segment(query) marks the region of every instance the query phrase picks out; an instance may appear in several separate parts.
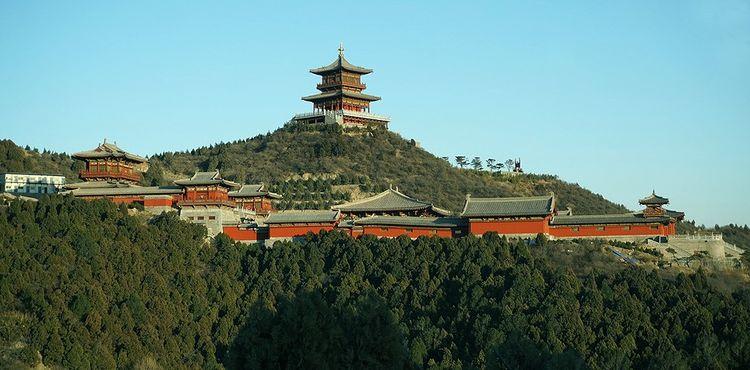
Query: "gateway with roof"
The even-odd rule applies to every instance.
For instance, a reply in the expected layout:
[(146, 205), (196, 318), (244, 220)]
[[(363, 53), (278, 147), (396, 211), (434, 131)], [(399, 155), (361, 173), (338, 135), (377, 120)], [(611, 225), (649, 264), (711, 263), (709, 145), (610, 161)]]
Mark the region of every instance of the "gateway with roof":
[(406, 195), (392, 187), (385, 191), (373, 196), (359, 200), (343, 204), (332, 206), (331, 209), (341, 211), (345, 217), (364, 217), (378, 215), (403, 216), (446, 216), (450, 214), (449, 211), (436, 207), (431, 203), (419, 200)]

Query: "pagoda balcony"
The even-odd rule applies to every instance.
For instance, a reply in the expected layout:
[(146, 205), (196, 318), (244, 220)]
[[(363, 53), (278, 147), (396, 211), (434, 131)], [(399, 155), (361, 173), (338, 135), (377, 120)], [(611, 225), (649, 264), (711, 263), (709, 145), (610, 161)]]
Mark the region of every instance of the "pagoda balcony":
[(294, 116), (293, 120), (309, 118), (328, 116), (333, 118), (346, 116), (377, 120), (382, 121), (390, 122), (390, 117), (382, 115), (372, 114), (373, 113), (355, 111), (347, 110), (329, 110), (323, 111), (319, 110), (314, 112), (299, 113)]
[(236, 207), (236, 202), (228, 200), (220, 199), (185, 199), (177, 203), (177, 206), (205, 207), (212, 206), (223, 206), (232, 207), (232, 208)]
[(363, 83), (340, 82), (329, 82), (327, 83), (321, 83), (317, 84), (317, 88), (318, 90), (322, 90), (330, 88), (337, 88), (343, 86), (351, 87), (363, 90), (367, 88), (367, 85)]
[(142, 179), (139, 173), (122, 173), (118, 172), (96, 171), (89, 171), (83, 170), (79, 172), (79, 177), (84, 180), (91, 179), (123, 179), (138, 182)]

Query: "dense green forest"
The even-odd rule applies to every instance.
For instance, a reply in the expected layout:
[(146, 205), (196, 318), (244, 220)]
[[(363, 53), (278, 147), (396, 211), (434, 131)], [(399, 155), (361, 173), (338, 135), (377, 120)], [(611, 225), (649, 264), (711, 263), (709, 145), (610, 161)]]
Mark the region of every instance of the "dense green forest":
[(305, 241), (277, 243), (273, 248), (235, 243), (222, 235), (207, 242), (204, 227), (180, 221), (171, 213), (148, 220), (129, 215), (126, 208), (104, 201), (89, 202), (57, 196), (34, 202), (15, 202), (0, 208), (0, 346), (0, 369), (38, 363), (71, 368), (333, 368), (750, 368), (750, 291), (746, 286), (731, 290), (715, 288), (710, 281), (717, 278), (703, 272), (687, 275), (627, 267), (606, 253), (602, 241), (509, 241), (492, 233), (483, 237), (399, 239), (353, 238), (336, 232), (308, 236)]

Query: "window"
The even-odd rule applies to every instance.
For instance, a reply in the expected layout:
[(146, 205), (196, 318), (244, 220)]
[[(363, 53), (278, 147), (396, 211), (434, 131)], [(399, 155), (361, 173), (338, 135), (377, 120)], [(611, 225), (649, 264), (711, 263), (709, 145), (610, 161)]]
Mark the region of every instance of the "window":
[(384, 231), (388, 231), (388, 228), (386, 227), (381, 227), (381, 230)]
[[(434, 235), (438, 234), (437, 233), (437, 230), (436, 229), (432, 229), (431, 231), (430, 229), (430, 233)], [(461, 232), (460, 231), (458, 232), (457, 233), (457, 234)]]
[(598, 225), (597, 230), (601, 231), (605, 230), (605, 227), (603, 226), (599, 226)]
[(208, 216), (208, 219), (210, 220), (214, 220), (217, 218), (214, 216)]
[(413, 232), (414, 231), (413, 228), (406, 228), (406, 230), (405, 228), (406, 232)]
[(576, 232), (579, 231), (579, 227), (571, 227), (571, 230)]
[(658, 229), (658, 225), (652, 225), (650, 228), (653, 230), (657, 230)]
[(194, 217), (191, 216), (186, 218), (188, 218), (188, 220), (192, 220), (190, 221), (194, 220)]
[(631, 227), (629, 226), (623, 226), (623, 230), (627, 230), (626, 231), (631, 229)]
[(204, 216), (197, 216), (197, 220), (204, 220)]

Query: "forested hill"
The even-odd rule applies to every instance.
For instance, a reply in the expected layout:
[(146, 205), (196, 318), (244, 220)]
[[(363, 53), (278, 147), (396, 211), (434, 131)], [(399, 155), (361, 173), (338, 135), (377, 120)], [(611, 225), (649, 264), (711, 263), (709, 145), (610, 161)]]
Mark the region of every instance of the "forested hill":
[(689, 275), (622, 266), (606, 249), (602, 241), (540, 241), (534, 246), (488, 234), (483, 237), (396, 239), (366, 237), (355, 239), (338, 232), (311, 235), (301, 242), (284, 242), (270, 248), (233, 242), (223, 235), (206, 242), (204, 227), (182, 221), (173, 213), (165, 213), (147, 222), (129, 214), (126, 205), (61, 197), (44, 197), (38, 202), (15, 201), (0, 208), (0, 369), (46, 365), (55, 368), (86, 369), (133, 368), (138, 369), (373, 368), (377, 369), (466, 368), (493, 369), (613, 369), (642, 368), (747, 369), (750, 365), (750, 292), (745, 285), (719, 290), (715, 283), (720, 276), (702, 271)]
[[(276, 131), (248, 139), (204, 147), (185, 152), (159, 154), (151, 157), (152, 170), (148, 173), (149, 181), (162, 182), (192, 174), (195, 169), (207, 170), (220, 169), (224, 177), (241, 182), (265, 182), (287, 198), (282, 208), (324, 207), (352, 197), (351, 193), (331, 199), (331, 184), (336, 191), (355, 193), (355, 197), (384, 190), (392, 184), (405, 193), (455, 211), (460, 211), (467, 193), (477, 196), (512, 196), (548, 194), (551, 190), (558, 196), (560, 208), (571, 207), (578, 213), (613, 213), (626, 211), (624, 207), (613, 203), (575, 184), (570, 184), (548, 175), (511, 175), (456, 168), (446, 161), (420, 148), (414, 141), (406, 140), (394, 133), (382, 130), (343, 134), (338, 126), (310, 126), (288, 125)], [(305, 174), (319, 181), (288, 181)], [(499, 148), (499, 155), (511, 156)]]
[(13, 141), (3, 138), (0, 142), (0, 173), (9, 173), (7, 172), (58, 174), (66, 176), (69, 181), (77, 178), (78, 171), (84, 167), (79, 161), (73, 160), (70, 156), (64, 153), (57, 153), (44, 150), (33, 149), (29, 147), (23, 148), (16, 145)]

